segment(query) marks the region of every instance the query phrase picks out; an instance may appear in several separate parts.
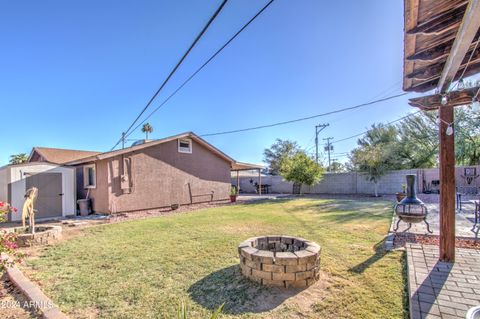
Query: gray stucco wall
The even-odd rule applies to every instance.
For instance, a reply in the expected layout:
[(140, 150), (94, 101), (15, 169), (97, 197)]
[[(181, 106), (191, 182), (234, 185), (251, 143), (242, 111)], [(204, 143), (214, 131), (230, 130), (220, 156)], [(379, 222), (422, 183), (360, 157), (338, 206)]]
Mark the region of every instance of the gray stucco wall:
[[(230, 191), (230, 163), (212, 152), (192, 139), (192, 153), (178, 153), (178, 144), (175, 140), (138, 151), (119, 156), (106, 160), (108, 165), (108, 212), (119, 212), (145, 210), (169, 206), (173, 204), (190, 204), (228, 199)], [(127, 193), (123, 192), (121, 187), (122, 161), (126, 157), (131, 158), (131, 190)]]

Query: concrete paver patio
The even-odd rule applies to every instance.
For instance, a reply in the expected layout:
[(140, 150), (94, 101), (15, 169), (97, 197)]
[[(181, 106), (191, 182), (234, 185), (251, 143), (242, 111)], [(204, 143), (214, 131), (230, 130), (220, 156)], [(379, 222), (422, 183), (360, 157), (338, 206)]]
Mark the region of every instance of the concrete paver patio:
[[(473, 238), (479, 238), (480, 224), (474, 225), (474, 205), (469, 203), (464, 203), (462, 206), (462, 210), (456, 212), (456, 237)], [(439, 235), (439, 203), (427, 203), (426, 205), (428, 210), (427, 221), (430, 225), (430, 229), (433, 231), (432, 235)], [(405, 232), (416, 234), (429, 234), (426, 226), (424, 222), (411, 225), (410, 229), (408, 229), (409, 225), (402, 221), (399, 224), (398, 233)], [(390, 231), (393, 232), (398, 219), (396, 216), (392, 223)]]
[(455, 263), (438, 262), (438, 246), (434, 246), (414, 244), (406, 244), (408, 268), (408, 274), (410, 305), (410, 318), (414, 319), (433, 318), (464, 318), (469, 308), (480, 305), (480, 250), (456, 248), (456, 259)]

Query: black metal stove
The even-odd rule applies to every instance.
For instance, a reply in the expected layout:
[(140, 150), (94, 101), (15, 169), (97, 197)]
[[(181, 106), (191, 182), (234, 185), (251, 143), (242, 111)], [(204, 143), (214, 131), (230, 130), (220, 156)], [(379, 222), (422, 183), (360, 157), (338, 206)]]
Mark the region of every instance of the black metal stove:
[(412, 223), (425, 222), (428, 232), (432, 233), (432, 232), (426, 219), (428, 214), (427, 208), (421, 200), (416, 197), (415, 183), (416, 175), (406, 175), (407, 185), (407, 196), (401, 201), (395, 205), (394, 210), (398, 217), (398, 221), (395, 227), (394, 231), (397, 231), (399, 226), (400, 221), (403, 221), (409, 224), (408, 230), (410, 228)]

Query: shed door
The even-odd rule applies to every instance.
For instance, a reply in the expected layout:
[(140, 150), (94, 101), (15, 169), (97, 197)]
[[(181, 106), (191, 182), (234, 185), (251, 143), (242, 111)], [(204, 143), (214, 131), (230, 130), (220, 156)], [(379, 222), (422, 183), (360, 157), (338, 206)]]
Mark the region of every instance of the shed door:
[(55, 217), (62, 216), (62, 198), (63, 194), (62, 189), (62, 173), (40, 173), (31, 175), (26, 178), (26, 188), (27, 190), (32, 187), (38, 187), (38, 197), (33, 209), (37, 210), (36, 218)]

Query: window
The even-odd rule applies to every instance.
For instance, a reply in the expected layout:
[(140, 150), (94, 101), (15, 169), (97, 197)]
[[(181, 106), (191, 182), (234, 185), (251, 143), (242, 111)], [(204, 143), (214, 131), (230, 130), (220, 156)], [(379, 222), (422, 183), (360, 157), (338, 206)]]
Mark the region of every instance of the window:
[(185, 153), (192, 153), (192, 141), (189, 139), (179, 139), (178, 142), (178, 152)]
[(96, 173), (95, 164), (91, 164), (93, 165), (87, 165), (83, 167), (84, 187), (87, 188), (95, 188), (96, 186)]

